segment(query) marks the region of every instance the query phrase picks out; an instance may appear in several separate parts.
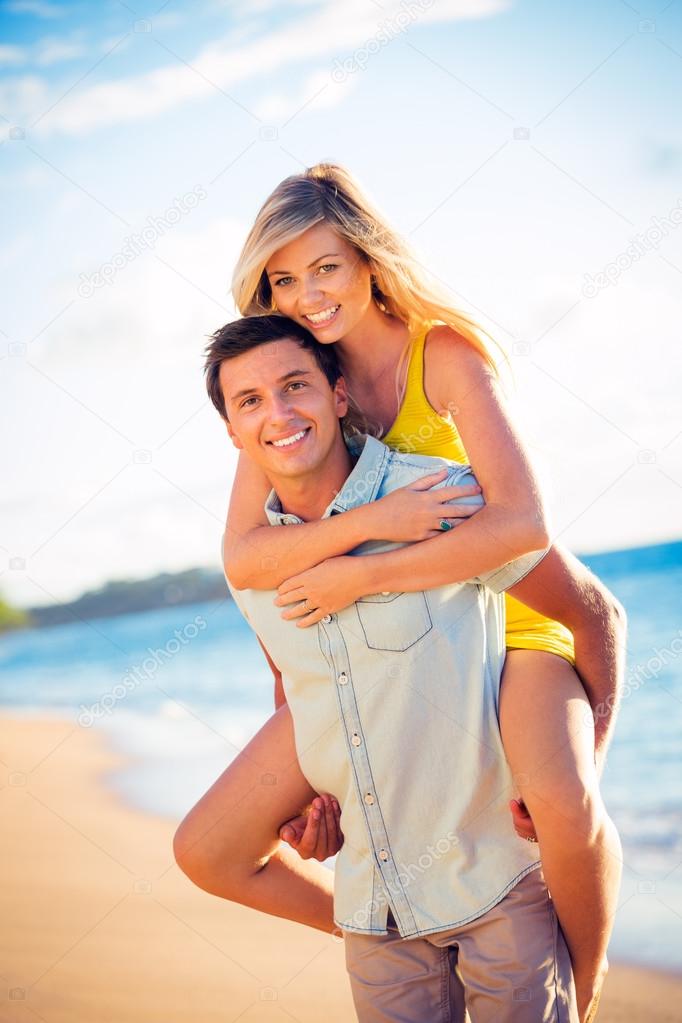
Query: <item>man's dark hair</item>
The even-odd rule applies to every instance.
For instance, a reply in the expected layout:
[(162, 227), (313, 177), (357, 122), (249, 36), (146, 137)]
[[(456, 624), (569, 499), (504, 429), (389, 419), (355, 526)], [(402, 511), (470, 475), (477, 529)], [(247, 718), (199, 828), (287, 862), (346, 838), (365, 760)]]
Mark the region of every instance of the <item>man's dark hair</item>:
[(306, 328), (283, 315), (268, 315), (243, 317), (228, 323), (216, 331), (211, 337), (205, 352), (205, 368), (207, 390), (211, 400), (223, 419), (227, 419), (224, 397), (219, 379), (220, 368), (223, 362), (236, 357), (261, 345), (281, 340), (292, 340), (305, 350), (310, 352), (333, 389), (341, 374), (333, 344), (321, 345)]

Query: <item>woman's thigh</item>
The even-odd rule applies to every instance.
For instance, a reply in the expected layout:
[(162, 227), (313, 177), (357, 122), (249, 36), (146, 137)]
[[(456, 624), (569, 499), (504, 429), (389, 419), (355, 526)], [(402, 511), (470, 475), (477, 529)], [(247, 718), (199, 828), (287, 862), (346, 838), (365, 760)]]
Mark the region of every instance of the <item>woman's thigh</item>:
[(579, 677), (569, 662), (559, 656), (541, 651), (514, 650), (507, 653), (502, 679), (500, 701), (500, 726), (506, 755), (520, 793), (526, 802), (561, 799), (582, 804), (586, 792), (597, 788), (597, 777), (594, 760), (594, 728), (590, 705)]
[(298, 814), (314, 798), (315, 793), (301, 772), (296, 755), (293, 726), (289, 709), (286, 703), (274, 713), (188, 814), (181, 826), (183, 845), (196, 843), (196, 854), (209, 860), (213, 857), (240, 863), (256, 864), (269, 855), (278, 844), (278, 829), (284, 821)]

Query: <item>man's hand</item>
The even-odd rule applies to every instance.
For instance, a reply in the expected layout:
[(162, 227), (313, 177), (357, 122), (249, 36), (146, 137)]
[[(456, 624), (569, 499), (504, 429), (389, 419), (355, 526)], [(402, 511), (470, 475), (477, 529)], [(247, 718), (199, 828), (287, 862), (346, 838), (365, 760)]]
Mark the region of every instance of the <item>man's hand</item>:
[(279, 835), (281, 840), (286, 842), (294, 848), (303, 859), (315, 858), (321, 862), (336, 854), (343, 844), (344, 838), (340, 825), (340, 808), (335, 798), (329, 795), (315, 797), (307, 812), (284, 823), (280, 829)]
[(537, 842), (537, 837), (531, 817), (522, 799), (512, 799), (509, 804), (512, 815), (514, 829), (519, 837), (528, 840)]

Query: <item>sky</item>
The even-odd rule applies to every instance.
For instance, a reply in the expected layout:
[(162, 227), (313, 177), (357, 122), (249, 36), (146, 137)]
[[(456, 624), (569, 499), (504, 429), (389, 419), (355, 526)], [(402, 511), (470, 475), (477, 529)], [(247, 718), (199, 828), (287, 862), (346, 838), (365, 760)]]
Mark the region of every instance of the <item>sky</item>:
[(259, 206), (280, 180), (323, 159), (347, 165), (459, 306), (486, 327), (507, 351), (514, 376), (510, 401), (548, 495), (553, 537), (582, 553), (677, 539), (682, 532), (682, 417), (680, 413), (682, 290), (682, 0), (604, 0), (567, 4), (513, 0), (263, 0), (69, 3), (11, 0), (0, 5), (0, 400), (3, 413), (0, 593), (21, 606), (70, 599), (102, 582), (219, 563), (220, 540), (237, 457), (206, 394), (201, 369), (206, 336), (236, 315), (228, 287), (237, 256)]

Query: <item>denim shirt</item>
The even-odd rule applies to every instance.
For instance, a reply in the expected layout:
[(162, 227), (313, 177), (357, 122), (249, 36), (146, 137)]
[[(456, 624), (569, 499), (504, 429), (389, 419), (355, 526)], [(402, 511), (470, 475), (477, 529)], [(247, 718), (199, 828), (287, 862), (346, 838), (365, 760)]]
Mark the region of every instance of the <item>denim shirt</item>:
[[(337, 926), (346, 931), (385, 934), (389, 906), (403, 938), (447, 930), (480, 916), (504, 897), (525, 874), (539, 866), (537, 846), (517, 838), (507, 804), (514, 791), (501, 740), (498, 721), (499, 683), (505, 655), (503, 591), (518, 582), (547, 552), (528, 554), (486, 575), (422, 592), (371, 594), (305, 630), (281, 618), (274, 591), (232, 590), (235, 601), (280, 670), (293, 722), (298, 759), (305, 777), (317, 792), (334, 794), (340, 803), (345, 841), (336, 861), (334, 915)], [(323, 517), (373, 501), (446, 465), (451, 471), (438, 486), (476, 483), (470, 467), (441, 458), (396, 452), (369, 436), (347, 442), (352, 454), (360, 455), (349, 477)], [(285, 526), (302, 520), (284, 513), (273, 491), (265, 504), (270, 524)], [(369, 542), (351, 552), (359, 556), (403, 546), (388, 542)], [(483, 504), (479, 496), (460, 500)]]

